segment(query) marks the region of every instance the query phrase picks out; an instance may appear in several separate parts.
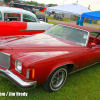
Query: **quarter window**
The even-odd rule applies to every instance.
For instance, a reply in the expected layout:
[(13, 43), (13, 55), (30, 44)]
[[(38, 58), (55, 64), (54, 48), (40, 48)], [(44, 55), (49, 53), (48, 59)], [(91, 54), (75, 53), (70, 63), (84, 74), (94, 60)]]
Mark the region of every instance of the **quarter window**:
[(96, 32), (91, 32), (89, 38), (88, 46), (89, 45), (92, 43), (96, 43), (96, 45), (100, 45), (100, 33)]
[(33, 17), (29, 15), (23, 14), (23, 22), (36, 22), (36, 19)]

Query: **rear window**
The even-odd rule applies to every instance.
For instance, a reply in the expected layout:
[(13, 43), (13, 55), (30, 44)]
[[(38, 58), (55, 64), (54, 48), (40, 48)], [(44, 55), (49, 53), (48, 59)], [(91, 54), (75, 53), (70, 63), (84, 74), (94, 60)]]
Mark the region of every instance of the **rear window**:
[(33, 17), (29, 15), (23, 14), (23, 21), (26, 22), (36, 22), (36, 19)]

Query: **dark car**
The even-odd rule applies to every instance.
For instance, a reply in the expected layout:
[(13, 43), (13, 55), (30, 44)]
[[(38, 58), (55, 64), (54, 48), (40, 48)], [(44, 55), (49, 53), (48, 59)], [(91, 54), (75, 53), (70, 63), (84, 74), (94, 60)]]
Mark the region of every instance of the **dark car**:
[(40, 20), (46, 22), (44, 21), (48, 22), (48, 20), (45, 15), (40, 14), (36, 14), (37, 18)]
[(54, 19), (59, 20), (63, 20), (63, 15), (60, 13), (55, 13), (55, 15), (53, 17)]

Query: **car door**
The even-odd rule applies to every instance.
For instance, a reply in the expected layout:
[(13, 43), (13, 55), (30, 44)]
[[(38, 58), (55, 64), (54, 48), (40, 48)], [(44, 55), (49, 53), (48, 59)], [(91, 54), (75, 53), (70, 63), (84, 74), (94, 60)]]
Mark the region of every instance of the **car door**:
[(0, 36), (4, 36), (17, 35), (25, 35), (19, 30), (25, 30), (27, 26), (27, 23), (19, 22), (13, 22), (7, 21), (3, 21), (1, 22), (0, 23), (0, 32), (1, 30), (0, 34), (1, 32)]
[[(100, 35), (98, 35), (99, 33), (95, 32), (91, 32), (90, 35), (92, 38), (94, 37), (95, 37), (94, 40), (92, 39), (92, 42), (90, 39), (89, 42), (90, 40), (92, 44), (93, 42), (97, 44), (96, 45), (95, 47), (88, 46), (90, 45), (86, 46), (86, 48), (84, 48), (84, 54), (85, 52), (84, 61), (84, 66), (88, 66), (92, 64), (96, 63), (100, 61)], [(97, 34), (98, 36), (97, 38)]]

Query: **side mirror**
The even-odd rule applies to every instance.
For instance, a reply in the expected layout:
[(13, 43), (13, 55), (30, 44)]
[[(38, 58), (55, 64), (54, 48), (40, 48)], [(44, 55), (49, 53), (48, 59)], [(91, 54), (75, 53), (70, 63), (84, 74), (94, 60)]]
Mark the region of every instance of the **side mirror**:
[(96, 46), (96, 43), (90, 43), (92, 44), (89, 46), (94, 47)]

